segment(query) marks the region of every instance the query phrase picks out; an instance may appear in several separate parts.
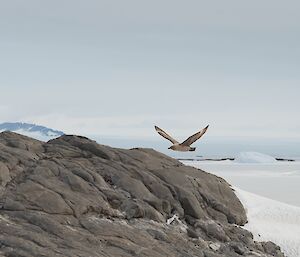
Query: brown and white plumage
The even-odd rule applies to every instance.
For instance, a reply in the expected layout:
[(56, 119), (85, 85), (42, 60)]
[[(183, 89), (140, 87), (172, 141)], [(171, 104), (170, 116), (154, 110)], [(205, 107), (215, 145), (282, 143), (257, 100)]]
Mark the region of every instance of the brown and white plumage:
[(178, 144), (178, 141), (177, 141), (169, 135), (164, 131), (158, 127), (156, 125), (155, 128), (158, 133), (159, 134), (166, 139), (170, 141), (174, 144)]
[(209, 125), (203, 129), (191, 136), (181, 143), (180, 143), (172, 137), (169, 135), (163, 130), (156, 126), (155, 127), (155, 128), (158, 133), (159, 134), (166, 139), (172, 142), (174, 144), (168, 149), (171, 149), (175, 151), (195, 151), (195, 149), (197, 148), (189, 146), (192, 144), (203, 136), (206, 132), (209, 126)]

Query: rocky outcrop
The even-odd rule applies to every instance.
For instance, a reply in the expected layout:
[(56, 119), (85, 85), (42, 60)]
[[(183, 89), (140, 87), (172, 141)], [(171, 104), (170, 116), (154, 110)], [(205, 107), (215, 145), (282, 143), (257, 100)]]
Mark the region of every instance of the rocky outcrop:
[(178, 161), (150, 149), (117, 149), (101, 145), (84, 137), (66, 135), (45, 143), (10, 132), (2, 132), (0, 136), (0, 256), (114, 256), (153, 256), (157, 257), (178, 256), (220, 257), (225, 256), (283, 256), (278, 247), (271, 242), (263, 243), (254, 242), (252, 234), (241, 227), (247, 220), (244, 208), (226, 181), (218, 177), (194, 168), (185, 166)]

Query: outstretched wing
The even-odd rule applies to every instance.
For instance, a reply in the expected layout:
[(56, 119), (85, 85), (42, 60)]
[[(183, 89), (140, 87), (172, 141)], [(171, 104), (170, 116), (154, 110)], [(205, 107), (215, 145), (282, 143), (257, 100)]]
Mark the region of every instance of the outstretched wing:
[(174, 144), (178, 144), (179, 143), (164, 131), (158, 127), (156, 126), (155, 125), (155, 129), (158, 133), (159, 134), (166, 139), (170, 141)]
[(198, 132), (188, 138), (183, 142), (179, 145), (188, 146), (189, 146), (203, 136), (207, 130), (209, 126), (209, 125), (205, 127), (205, 128)]

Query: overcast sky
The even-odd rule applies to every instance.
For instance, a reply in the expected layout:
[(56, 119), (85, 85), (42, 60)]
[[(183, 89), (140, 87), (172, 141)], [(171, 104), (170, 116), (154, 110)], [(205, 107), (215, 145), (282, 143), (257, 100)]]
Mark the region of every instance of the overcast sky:
[(290, 138), (300, 138), (300, 71), (300, 1), (258, 0), (245, 1), (237, 0), (202, 1), (156, 0), (106, 0), (48, 0), (10, 0), (0, 2), (0, 121), (23, 121), (41, 124), (70, 133), (76, 133), (131, 137), (148, 137), (154, 135), (153, 124), (158, 125), (175, 135), (185, 137), (210, 123), (210, 136), (226, 136)]

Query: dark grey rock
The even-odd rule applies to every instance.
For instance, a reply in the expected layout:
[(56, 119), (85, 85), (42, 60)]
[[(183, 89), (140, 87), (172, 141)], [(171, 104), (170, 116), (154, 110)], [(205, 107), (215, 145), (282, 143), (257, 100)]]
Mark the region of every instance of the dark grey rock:
[(281, 253), (280, 248), (280, 247), (276, 245), (272, 242), (268, 241), (269, 242), (263, 242), (261, 243), (266, 253), (274, 256), (285, 256)]
[[(278, 247), (270, 243), (254, 243), (252, 234), (237, 226), (247, 222), (245, 210), (226, 181), (220, 178), (197, 169), (185, 166), (176, 160), (150, 149), (117, 149), (101, 145), (84, 137), (66, 135), (45, 143), (10, 132), (2, 132), (0, 139), (0, 256), (107, 256), (155, 256), (159, 257), (174, 256), (222, 257), (227, 256), (252, 256), (251, 251), (255, 252), (256, 256), (283, 256)], [(177, 222), (166, 223), (173, 217)]]
[(192, 238), (199, 238), (200, 236), (199, 232), (198, 234), (197, 231), (192, 228), (188, 228), (187, 231), (187, 235)]
[(218, 241), (225, 242), (230, 241), (230, 239), (226, 234), (222, 226), (213, 220), (200, 220), (196, 222), (194, 226), (197, 228), (201, 228), (209, 238), (213, 239), (217, 239)]
[(244, 255), (247, 251), (248, 250), (247, 247), (245, 247), (242, 243), (238, 242), (233, 242), (229, 244), (231, 249), (236, 253), (239, 255)]

